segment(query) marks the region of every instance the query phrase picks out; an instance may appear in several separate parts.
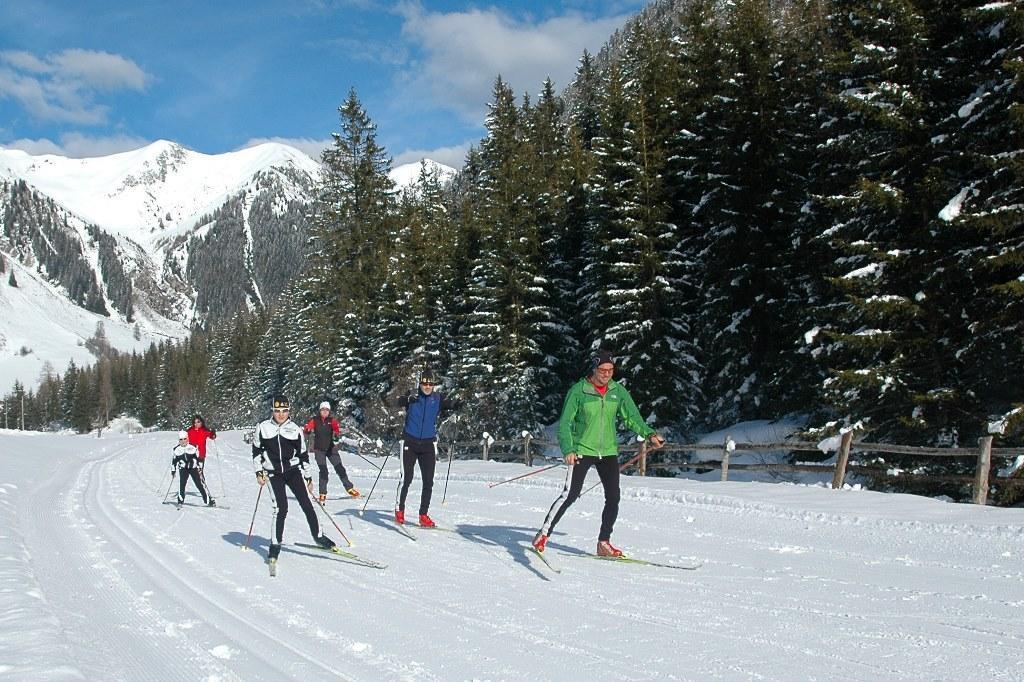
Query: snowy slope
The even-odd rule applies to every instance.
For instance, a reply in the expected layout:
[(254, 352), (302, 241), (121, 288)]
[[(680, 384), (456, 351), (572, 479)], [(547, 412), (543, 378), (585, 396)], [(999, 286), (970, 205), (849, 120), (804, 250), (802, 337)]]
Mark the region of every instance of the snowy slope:
[(99, 226), (105, 231), (127, 237), (144, 246), (179, 230), (191, 228), (199, 218), (220, 206), (227, 198), (244, 188), (257, 173), (271, 167), (291, 167), (315, 177), (319, 175), (319, 164), (298, 150), (284, 144), (268, 143), (226, 154), (206, 155), (167, 141), (158, 141), (137, 150), (101, 157), (75, 159), (51, 155), (32, 156), (18, 150), (0, 148), (0, 174), (22, 179), (87, 221)]
[[(108, 340), (114, 347), (127, 352), (144, 350), (151, 343), (171, 338), (183, 338), (187, 332), (186, 328), (166, 322), (160, 327), (161, 317), (140, 315), (138, 319), (139, 340), (134, 338), (135, 325), (93, 313), (73, 304), (64, 294), (10, 257), (4, 255), (8, 270), (0, 279), (0, 392), (9, 391), (16, 379), (32, 389), (36, 386), (45, 362), (49, 361), (55, 372), (62, 374), (72, 358), (79, 366), (95, 363), (95, 358), (84, 346), (84, 342), (95, 334), (98, 323), (102, 322)], [(14, 288), (8, 284), (12, 269), (18, 286)]]
[[(924, 498), (797, 486), (627, 478), (614, 540), (634, 555), (667, 562), (704, 561), (696, 572), (613, 564), (580, 557), (593, 549), (601, 503), (599, 491), (583, 497), (564, 519), (548, 553), (564, 572), (555, 575), (523, 549), (565, 480), (561, 468), (490, 490), (483, 483), (523, 473), (522, 465), (456, 461), (444, 506), (442, 466), (432, 509), (438, 522), (461, 533), (416, 531), (415, 543), (399, 534), (388, 521), (396, 480), (396, 461), (391, 459), (364, 517), (355, 500), (331, 500), (331, 518), (356, 544), (352, 551), (389, 564), (381, 571), (290, 546), (282, 555), (279, 577), (270, 579), (264, 566), (271, 510), (265, 493), (257, 512), (252, 551), (242, 551), (258, 490), (239, 433), (223, 433), (208, 467), (207, 478), (225, 509), (162, 506), (173, 435), (55, 436), (0, 432), (0, 673), (15, 679), (154, 679), (259, 680), (304, 679), (871, 680), (1008, 680), (1024, 678), (1024, 530), (1024, 511), (950, 504)], [(286, 542), (310, 540), (294, 502), (286, 526)], [(357, 485), (369, 490), (373, 469), (350, 455), (345, 461)]]

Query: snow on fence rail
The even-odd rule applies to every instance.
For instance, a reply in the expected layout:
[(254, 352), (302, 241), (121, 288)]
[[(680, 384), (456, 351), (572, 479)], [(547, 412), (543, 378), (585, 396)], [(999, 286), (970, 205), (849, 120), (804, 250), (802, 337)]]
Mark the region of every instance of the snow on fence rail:
[[(935, 448), (867, 442), (853, 443), (853, 431), (843, 434), (834, 464), (799, 463), (795, 464), (730, 464), (730, 454), (735, 450), (761, 451), (766, 450), (810, 451), (821, 452), (820, 444), (804, 441), (790, 441), (778, 443), (737, 443), (727, 436), (723, 443), (666, 444), (659, 452), (721, 451), (721, 462), (664, 462), (648, 464), (646, 451), (642, 451), (639, 443), (620, 445), (619, 455), (640, 453), (636, 465), (641, 476), (645, 476), (648, 469), (721, 469), (721, 480), (728, 480), (728, 470), (791, 472), (818, 472), (833, 471), (832, 489), (842, 488), (849, 466), (849, 456), (852, 451), (906, 455), (918, 457), (972, 457), (977, 459), (974, 475), (951, 475), (917, 474), (921, 479), (973, 482), (973, 503), (986, 505), (990, 484), (992, 458), (1011, 458), (1024, 456), (1024, 448), (992, 448), (993, 436), (981, 437), (977, 448)], [(496, 440), (485, 434), (481, 440), (449, 443), (455, 450), (473, 453), (479, 448), (483, 460), (522, 461), (530, 467), (543, 450), (557, 446), (556, 442), (538, 439), (529, 434), (514, 440)], [(1024, 478), (1004, 478), (998, 480), (1001, 485), (1024, 485)], [(886, 467), (855, 465), (858, 471), (885, 471)]]

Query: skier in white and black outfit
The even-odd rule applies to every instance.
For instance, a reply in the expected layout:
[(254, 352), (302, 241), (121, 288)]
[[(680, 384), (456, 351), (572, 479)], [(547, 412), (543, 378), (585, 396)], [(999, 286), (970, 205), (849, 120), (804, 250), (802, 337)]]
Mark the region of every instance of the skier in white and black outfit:
[(203, 477), (199, 461), (198, 450), (196, 446), (189, 443), (188, 434), (184, 431), (178, 431), (178, 444), (172, 449), (172, 478), (176, 473), (179, 477), (179, 491), (177, 495), (177, 504), (179, 508), (184, 504), (185, 488), (190, 477), (198, 489), (205, 504), (212, 507), (216, 505), (215, 501), (210, 495)]
[(414, 394), (400, 396), (394, 404), (406, 410), (404, 431), (401, 443), (402, 473), (399, 483), (395, 515), (396, 523), (405, 524), (405, 503), (414, 472), (414, 466), (418, 461), (422, 480), (422, 487), (419, 510), (419, 523), (421, 527), (432, 528), (436, 526), (428, 514), (432, 494), (433, 480), (437, 456), (437, 419), (443, 411), (454, 410), (461, 406), (461, 401), (440, 395), (432, 390), (439, 383), (436, 375), (429, 369), (425, 369), (421, 376), (419, 390)]
[(252, 457), (258, 483), (262, 486), (269, 481), (273, 494), (274, 517), (269, 555), (269, 560), (276, 561), (280, 552), (288, 506), (286, 488), (290, 488), (304, 513), (314, 542), (327, 549), (335, 548), (335, 543), (323, 534), (310, 495), (309, 487), (312, 481), (308, 472), (309, 458), (304, 441), (302, 428), (289, 419), (290, 409), (288, 398), (278, 395), (273, 401), (272, 416), (258, 425), (252, 447)]

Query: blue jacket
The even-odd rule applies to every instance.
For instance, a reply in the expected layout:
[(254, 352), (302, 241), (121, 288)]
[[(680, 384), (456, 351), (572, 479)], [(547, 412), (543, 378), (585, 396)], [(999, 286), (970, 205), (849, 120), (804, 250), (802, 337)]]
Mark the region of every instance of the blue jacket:
[(425, 440), (434, 440), (437, 436), (437, 421), (441, 411), (456, 409), (460, 403), (456, 400), (445, 397), (436, 392), (427, 395), (418, 389), (417, 394), (399, 397), (397, 403), (401, 407), (406, 408), (406, 416), (404, 430), (405, 434), (414, 438)]

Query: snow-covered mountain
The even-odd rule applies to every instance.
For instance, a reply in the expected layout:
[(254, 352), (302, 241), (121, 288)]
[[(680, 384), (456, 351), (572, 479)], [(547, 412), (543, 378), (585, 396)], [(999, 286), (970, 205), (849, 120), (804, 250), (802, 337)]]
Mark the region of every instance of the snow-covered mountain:
[[(34, 156), (18, 150), (0, 148), (0, 213), (3, 217), (0, 256), (32, 273), (24, 276), (49, 292), (46, 303), (50, 311), (66, 310), (58, 319), (78, 320), (85, 311), (117, 328), (132, 329), (131, 343), (112, 342), (122, 351), (135, 346), (139, 332), (148, 344), (148, 331), (181, 339), (195, 322), (269, 304), (301, 267), (307, 232), (307, 216), (320, 175), (320, 164), (293, 147), (273, 142), (219, 155), (202, 154), (168, 141), (159, 141), (137, 150), (95, 158), (74, 159), (51, 155)], [(42, 322), (37, 335), (15, 330), (10, 319), (0, 320), (0, 335), (8, 340), (8, 348), (0, 347), (0, 367), (10, 361), (20, 369), (0, 372), (0, 390), (6, 390), (11, 376), (33, 385), (39, 372), (24, 357), (10, 354), (23, 346), (39, 349), (36, 360), (48, 360), (61, 371), (74, 348), (50, 343), (65, 336), (51, 333)], [(400, 189), (417, 182), (421, 161), (396, 167), (390, 175)], [(425, 159), (424, 163), (446, 181), (455, 170)], [(12, 300), (22, 298), (30, 320), (34, 301), (10, 291)], [(77, 338), (94, 333), (94, 320), (72, 334)], [(44, 356), (43, 348), (64, 349)]]
[(435, 174), (442, 184), (450, 182), (457, 175), (457, 170), (441, 163), (425, 158), (420, 161), (404, 164), (396, 167), (388, 174), (399, 190), (414, 186), (420, 177), (421, 169), (425, 169), (429, 173)]
[[(311, 182), (319, 176), (319, 165), (303, 153), (287, 145), (268, 143), (226, 154), (208, 155), (187, 149), (175, 143), (161, 140), (137, 150), (103, 157), (76, 159), (49, 155), (32, 156), (18, 150), (0, 150), (0, 176), (22, 179), (34, 188), (89, 223), (95, 224), (108, 233), (126, 237), (147, 248), (159, 241), (193, 228), (202, 216), (211, 214), (231, 197), (252, 186), (254, 178), (272, 169), (289, 170)], [(290, 198), (309, 199), (295, 181), (289, 183)]]

